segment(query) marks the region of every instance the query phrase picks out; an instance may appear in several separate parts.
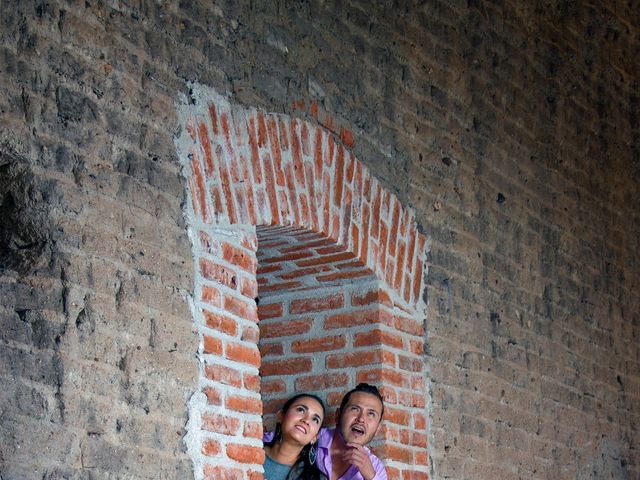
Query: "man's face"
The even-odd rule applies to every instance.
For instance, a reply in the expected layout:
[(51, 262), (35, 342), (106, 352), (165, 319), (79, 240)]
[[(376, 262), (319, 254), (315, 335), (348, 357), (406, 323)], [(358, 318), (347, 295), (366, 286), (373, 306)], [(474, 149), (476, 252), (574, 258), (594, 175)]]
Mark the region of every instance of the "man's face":
[(364, 392), (353, 392), (343, 409), (337, 412), (338, 416), (337, 421), (339, 430), (343, 437), (345, 442), (353, 442), (361, 445), (365, 445), (371, 441), (376, 433), (380, 424), (382, 412), (382, 403), (375, 395)]

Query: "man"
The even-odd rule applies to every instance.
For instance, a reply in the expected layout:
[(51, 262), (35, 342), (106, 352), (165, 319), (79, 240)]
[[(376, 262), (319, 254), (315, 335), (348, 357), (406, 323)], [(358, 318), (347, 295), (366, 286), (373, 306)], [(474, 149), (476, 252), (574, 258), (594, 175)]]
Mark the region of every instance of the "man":
[(366, 446), (378, 432), (384, 411), (384, 405), (382, 396), (376, 387), (362, 382), (344, 396), (340, 406), (336, 413), (336, 429), (323, 428), (318, 436), (317, 449), (317, 466), (331, 480), (387, 480), (387, 475), (383, 463)]

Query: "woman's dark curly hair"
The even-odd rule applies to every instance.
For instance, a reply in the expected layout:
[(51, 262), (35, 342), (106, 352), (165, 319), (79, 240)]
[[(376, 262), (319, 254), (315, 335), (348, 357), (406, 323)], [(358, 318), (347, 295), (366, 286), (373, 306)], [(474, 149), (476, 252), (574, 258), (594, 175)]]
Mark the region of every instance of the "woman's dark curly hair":
[[(319, 470), (316, 465), (310, 462), (309, 455), (311, 444), (307, 444), (303, 448), (299, 455), (298, 460), (292, 467), (287, 477), (287, 480), (321, 480), (326, 478)], [(301, 398), (310, 398), (315, 400), (321, 405), (323, 412), (323, 419), (326, 413), (325, 405), (322, 400), (313, 394), (302, 393), (295, 395), (287, 400), (281, 409), (285, 415), (295, 401)], [(281, 440), (282, 432), (280, 423), (278, 422), (275, 428), (273, 439), (264, 445), (271, 447)]]

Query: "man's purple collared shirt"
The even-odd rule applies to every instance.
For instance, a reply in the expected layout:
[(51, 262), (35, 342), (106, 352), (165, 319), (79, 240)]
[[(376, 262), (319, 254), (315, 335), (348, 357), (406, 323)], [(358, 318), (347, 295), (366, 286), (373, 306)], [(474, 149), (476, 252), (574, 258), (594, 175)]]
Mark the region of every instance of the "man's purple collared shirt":
[[(322, 428), (318, 436), (318, 446), (317, 463), (320, 470), (331, 479), (332, 463), (330, 452), (330, 447), (335, 433), (335, 429)], [(370, 459), (375, 471), (375, 475), (373, 480), (387, 480), (387, 475), (384, 465), (380, 459), (375, 455), (365, 445), (364, 449), (368, 452)], [(337, 480), (363, 480), (363, 477), (356, 466), (352, 465)]]

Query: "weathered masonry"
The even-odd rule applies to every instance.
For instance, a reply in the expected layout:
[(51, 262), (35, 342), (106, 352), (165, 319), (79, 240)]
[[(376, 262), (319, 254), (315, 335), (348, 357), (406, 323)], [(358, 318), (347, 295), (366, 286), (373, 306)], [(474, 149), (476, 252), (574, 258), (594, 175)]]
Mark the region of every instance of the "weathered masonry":
[(202, 89), (195, 103), (182, 109), (184, 133), (177, 143), (187, 172), (191, 200), (188, 214), (197, 272), (193, 311), (200, 335), (201, 372), (199, 393), (192, 401), (190, 438), (191, 456), (207, 478), (216, 479), (225, 474), (257, 476), (263, 459), (261, 412), (272, 413), (282, 399), (296, 391), (316, 391), (334, 408), (347, 388), (362, 381), (380, 385), (388, 405), (384, 431), (375, 448), (395, 475), (411, 472), (412, 478), (427, 477), (427, 427), (425, 366), (423, 361), (424, 325), (423, 278), (426, 266), (426, 238), (417, 231), (414, 213), (401, 205), (331, 131), (309, 121), (234, 105), (216, 93)]

